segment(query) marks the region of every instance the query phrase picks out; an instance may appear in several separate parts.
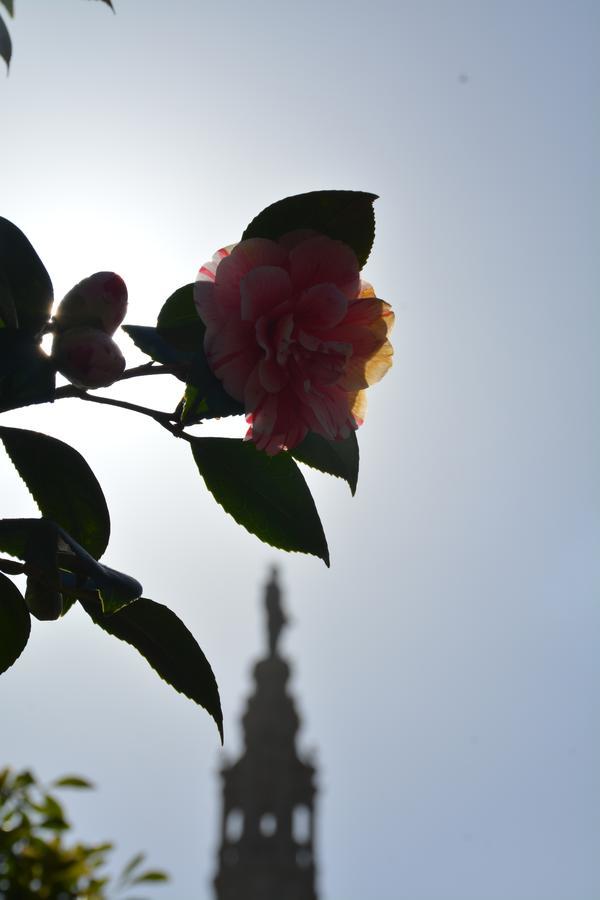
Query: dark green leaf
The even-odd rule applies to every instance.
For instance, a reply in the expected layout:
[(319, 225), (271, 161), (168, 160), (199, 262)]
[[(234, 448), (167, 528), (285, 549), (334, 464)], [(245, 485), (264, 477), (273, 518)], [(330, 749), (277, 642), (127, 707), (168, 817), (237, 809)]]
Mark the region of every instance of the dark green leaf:
[(31, 404), (49, 402), (53, 401), (55, 393), (55, 371), (53, 363), (37, 344), (31, 335), (9, 328), (2, 328), (0, 332), (0, 411), (26, 406)]
[(205, 327), (196, 310), (193, 298), (193, 284), (189, 284), (180, 288), (169, 297), (160, 311), (157, 322), (157, 332), (171, 345), (180, 350), (195, 353), (203, 346)]
[(11, 374), (20, 367), (26, 364), (29, 357), (33, 349), (37, 347), (30, 335), (28, 335), (20, 331), (15, 327), (9, 327), (7, 326), (0, 329), (0, 378)]
[(41, 519), (25, 518), (19, 519), (0, 519), (0, 550), (22, 560), (27, 560), (29, 547), (36, 543), (45, 544), (49, 543), (56, 548), (57, 541), (56, 526)]
[(16, 660), (20, 656), (28, 641), (31, 626), (29, 613), (23, 597), (11, 580), (4, 575), (0, 573), (0, 673), (6, 671)]
[(102, 606), (104, 613), (112, 613), (116, 612), (128, 604), (139, 598), (142, 592), (142, 588), (139, 582), (126, 574), (113, 569), (103, 564), (101, 576), (94, 576), (86, 583), (87, 589), (98, 587)]
[(14, 14), (14, 5), (13, 0), (0, 0), (0, 1), (4, 6), (7, 10), (10, 15), (13, 16)]
[(9, 68), (12, 55), (12, 42), (6, 25), (2, 17), (0, 15), (0, 56), (6, 63), (8, 69)]
[(19, 329), (32, 335), (38, 335), (48, 320), (51, 311), (53, 295), (51, 280), (42, 262), (26, 236), (12, 222), (0, 217), (0, 279), (4, 285), (8, 285), (15, 305)]
[(0, 427), (0, 438), (15, 467), (26, 484), (43, 516), (57, 523), (96, 559), (100, 558), (107, 547), (110, 533), (110, 521), (108, 509), (100, 484), (86, 461), (80, 453), (66, 443), (38, 432), (14, 428)]
[(168, 875), (164, 872), (159, 870), (149, 870), (142, 873), (131, 881), (131, 886), (136, 885), (153, 882), (167, 882), (169, 879)]
[(140, 350), (158, 362), (169, 365), (190, 366), (192, 359), (192, 354), (182, 352), (173, 346), (158, 332), (157, 328), (150, 326), (123, 325), (122, 327)]
[(377, 195), (362, 192), (333, 190), (311, 192), (286, 198), (271, 205), (261, 212), (248, 226), (244, 232), (242, 238), (259, 237), (276, 240), (286, 233), (298, 229), (311, 229), (343, 242), (353, 249), (362, 268), (368, 259), (374, 239), (375, 225), (373, 202), (377, 199)]
[(318, 556), (329, 566), (329, 555), (325, 535), (310, 491), (297, 465), (286, 452), (272, 457), (256, 449), (253, 443), (227, 438), (195, 438), (191, 444), (193, 455), (199, 470), (213, 496), (238, 523), (267, 543), (284, 550), (304, 552)]
[(103, 615), (100, 606), (97, 602), (84, 599), (80, 601), (94, 622), (109, 633), (130, 644), (138, 650), (161, 677), (174, 688), (206, 709), (215, 721), (222, 739), (222, 715), (218, 689), (212, 670), (204, 654), (192, 634), (178, 617), (165, 606), (145, 598), (140, 598), (112, 615)]
[(89, 781), (79, 776), (70, 775), (68, 776), (64, 776), (54, 781), (52, 786), (56, 788), (66, 788), (64, 787), (80, 789), (93, 789), (94, 785)]
[(342, 478), (349, 484), (352, 494), (355, 494), (357, 484), (359, 467), (359, 450), (355, 431), (346, 439), (339, 441), (330, 441), (314, 433), (309, 433), (303, 441), (290, 452), (297, 460), (323, 472)]
[(16, 308), (12, 291), (4, 275), (0, 272), (0, 329), (7, 328), (16, 329), (18, 324)]
[(198, 359), (193, 369), (189, 374), (190, 381), (187, 385), (181, 405), (181, 421), (184, 426), (203, 420), (245, 414), (244, 405), (227, 393), (222, 384), (214, 375), (206, 362)]

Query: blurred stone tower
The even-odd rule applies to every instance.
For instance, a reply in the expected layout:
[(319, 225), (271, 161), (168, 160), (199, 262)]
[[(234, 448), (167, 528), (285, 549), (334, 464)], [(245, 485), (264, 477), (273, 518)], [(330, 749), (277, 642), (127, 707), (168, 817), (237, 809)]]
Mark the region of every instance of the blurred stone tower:
[(317, 900), (315, 888), (314, 837), (315, 768), (310, 761), (297, 755), (296, 736), (300, 723), (293, 699), (286, 689), (291, 669), (278, 650), (280, 635), (287, 621), (281, 607), (281, 593), (274, 569), (264, 593), (267, 619), (268, 654), (254, 666), (255, 689), (249, 700), (243, 719), (245, 750), (236, 762), (225, 765), (221, 771), (223, 796), (220, 849), (218, 855), (218, 869), (214, 882), (216, 900)]

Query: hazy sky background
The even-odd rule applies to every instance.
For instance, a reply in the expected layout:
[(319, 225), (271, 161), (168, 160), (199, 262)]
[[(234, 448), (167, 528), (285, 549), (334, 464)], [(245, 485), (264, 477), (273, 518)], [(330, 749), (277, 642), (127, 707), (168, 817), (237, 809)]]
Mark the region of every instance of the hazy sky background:
[[(11, 77), (0, 79), (0, 212), (25, 230), (51, 272), (57, 297), (94, 270), (115, 269), (131, 289), (129, 323), (152, 324), (163, 301), (221, 245), (235, 241), (258, 210), (286, 195), (327, 187), (376, 191), (377, 239), (365, 274), (397, 312), (395, 368), (371, 393), (368, 419), (359, 436), (363, 464), (356, 498), (339, 482), (307, 472), (330, 543), (332, 565), (271, 550), (239, 528), (211, 499), (186, 447), (146, 419), (69, 400), (3, 416), (3, 422), (37, 428), (65, 439), (84, 452), (105, 489), (114, 528), (105, 561), (140, 578), (149, 597), (168, 604), (186, 620), (213, 664), (222, 691), (228, 752), (239, 750), (238, 718), (250, 686), (249, 665), (263, 650), (260, 598), (269, 565), (280, 564), (288, 608), (296, 620), (285, 647), (297, 663), (294, 685), (305, 720), (303, 744), (319, 748), (319, 883), (322, 900), (596, 900), (600, 893), (599, 525), (598, 309), (600, 10), (598, 2), (305, 0), (301, 3), (115, 0), (115, 17), (103, 4), (70, 0), (16, 0)], [(210, 717), (161, 683), (136, 652), (106, 636), (76, 609), (61, 623), (36, 623), (25, 654), (0, 681), (0, 763), (33, 767), (43, 779), (78, 771), (98, 782), (95, 795), (73, 796), (70, 806), (81, 838), (115, 838), (121, 859), (142, 848), (173, 874), (172, 885), (154, 893), (165, 900), (209, 900), (217, 838), (219, 748)], [(31, 499), (2, 456), (3, 516), (35, 515)], [(111, 391), (173, 409), (181, 389), (173, 380)], [(117, 337), (131, 364), (141, 359), (123, 333)]]

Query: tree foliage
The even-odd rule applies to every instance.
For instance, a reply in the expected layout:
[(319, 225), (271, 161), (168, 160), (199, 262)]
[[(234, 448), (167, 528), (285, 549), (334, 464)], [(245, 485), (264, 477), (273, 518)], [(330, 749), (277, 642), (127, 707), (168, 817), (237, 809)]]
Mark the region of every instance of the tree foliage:
[(63, 805), (54, 791), (68, 789), (84, 790), (93, 787), (86, 779), (72, 775), (59, 778), (48, 788), (41, 784), (29, 770), (16, 772), (6, 768), (0, 771), (0, 896), (13, 900), (106, 900), (128, 899), (124, 895), (135, 886), (168, 881), (168, 877), (164, 871), (144, 867), (145, 855), (140, 853), (133, 857), (117, 878), (110, 878), (106, 871), (107, 861), (113, 848), (111, 843), (88, 844), (69, 840), (70, 825)]

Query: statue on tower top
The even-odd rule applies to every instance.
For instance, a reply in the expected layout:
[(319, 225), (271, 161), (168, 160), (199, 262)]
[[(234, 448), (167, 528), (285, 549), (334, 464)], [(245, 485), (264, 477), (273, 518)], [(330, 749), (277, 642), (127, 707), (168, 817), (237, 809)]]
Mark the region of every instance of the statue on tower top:
[(267, 617), (269, 648), (269, 652), (271, 656), (277, 655), (277, 647), (281, 632), (285, 626), (289, 621), (282, 610), (281, 599), (281, 592), (278, 579), (278, 572), (276, 567), (272, 567), (270, 579), (266, 587), (265, 598)]

